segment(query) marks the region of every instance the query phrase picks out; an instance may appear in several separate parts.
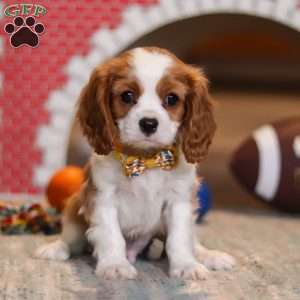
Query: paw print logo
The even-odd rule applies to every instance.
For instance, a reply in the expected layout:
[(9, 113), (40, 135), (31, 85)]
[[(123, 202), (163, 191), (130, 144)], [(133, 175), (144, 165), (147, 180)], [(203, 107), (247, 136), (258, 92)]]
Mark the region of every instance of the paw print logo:
[(31, 47), (37, 47), (39, 43), (39, 35), (43, 33), (45, 29), (44, 25), (41, 23), (36, 23), (35, 18), (31, 16), (27, 17), (24, 22), (24, 18), (19, 16), (14, 19), (13, 23), (8, 23), (4, 28), (5, 32), (11, 35), (10, 40), (11, 45), (16, 48), (23, 45), (27, 45)]

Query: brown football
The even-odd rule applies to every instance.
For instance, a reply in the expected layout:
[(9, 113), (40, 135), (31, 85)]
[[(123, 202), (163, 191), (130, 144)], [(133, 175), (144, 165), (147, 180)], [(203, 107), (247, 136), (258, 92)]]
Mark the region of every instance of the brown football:
[(265, 201), (283, 210), (295, 213), (300, 213), (300, 189), (299, 185), (300, 159), (300, 116), (265, 125), (252, 132), (252, 136), (245, 140), (235, 152), (231, 161), (231, 170), (238, 181), (249, 191)]

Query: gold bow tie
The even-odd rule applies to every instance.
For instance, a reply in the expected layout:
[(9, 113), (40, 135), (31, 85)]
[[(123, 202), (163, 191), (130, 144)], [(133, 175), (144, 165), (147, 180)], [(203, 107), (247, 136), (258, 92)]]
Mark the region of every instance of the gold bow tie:
[(164, 150), (159, 152), (151, 158), (144, 158), (137, 156), (127, 156), (118, 151), (114, 151), (115, 158), (121, 161), (125, 175), (131, 178), (136, 177), (144, 173), (146, 169), (149, 169), (159, 167), (164, 170), (169, 170), (175, 167), (177, 163), (177, 158), (176, 147)]

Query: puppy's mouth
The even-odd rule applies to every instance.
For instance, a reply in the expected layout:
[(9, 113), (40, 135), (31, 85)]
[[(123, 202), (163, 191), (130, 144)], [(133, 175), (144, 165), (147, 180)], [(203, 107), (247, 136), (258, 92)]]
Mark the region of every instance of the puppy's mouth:
[(140, 140), (133, 143), (132, 142), (132, 146), (134, 146), (138, 148), (149, 148), (147, 147), (154, 148), (160, 148), (166, 146), (165, 144), (155, 140), (153, 138), (149, 137), (143, 137), (145, 138), (141, 139)]
[(171, 145), (167, 144), (157, 141), (153, 140), (153, 138), (149, 137), (145, 137), (142, 139), (137, 140), (139, 141), (133, 141), (125, 143), (122, 143), (121, 147), (123, 152), (129, 155), (138, 155), (146, 156), (144, 157), (150, 156), (158, 152), (171, 146)]

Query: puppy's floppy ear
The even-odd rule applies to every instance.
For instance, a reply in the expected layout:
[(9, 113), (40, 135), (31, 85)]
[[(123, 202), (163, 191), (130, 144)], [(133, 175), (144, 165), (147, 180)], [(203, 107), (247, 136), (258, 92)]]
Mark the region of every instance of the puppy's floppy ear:
[(91, 145), (97, 153), (105, 155), (111, 152), (116, 134), (117, 130), (113, 120), (110, 105), (110, 91), (111, 79), (109, 75), (109, 69), (104, 64), (94, 70), (88, 83), (81, 92), (77, 114), (83, 132)]
[(208, 89), (208, 81), (201, 71), (193, 67), (189, 67), (189, 74), (190, 90), (186, 100), (186, 108), (184, 119), (182, 125), (182, 147), (186, 160), (190, 163), (197, 163), (201, 162), (208, 152), (208, 149), (210, 145), (216, 129), (216, 125), (213, 114), (212, 102), (209, 96)]

